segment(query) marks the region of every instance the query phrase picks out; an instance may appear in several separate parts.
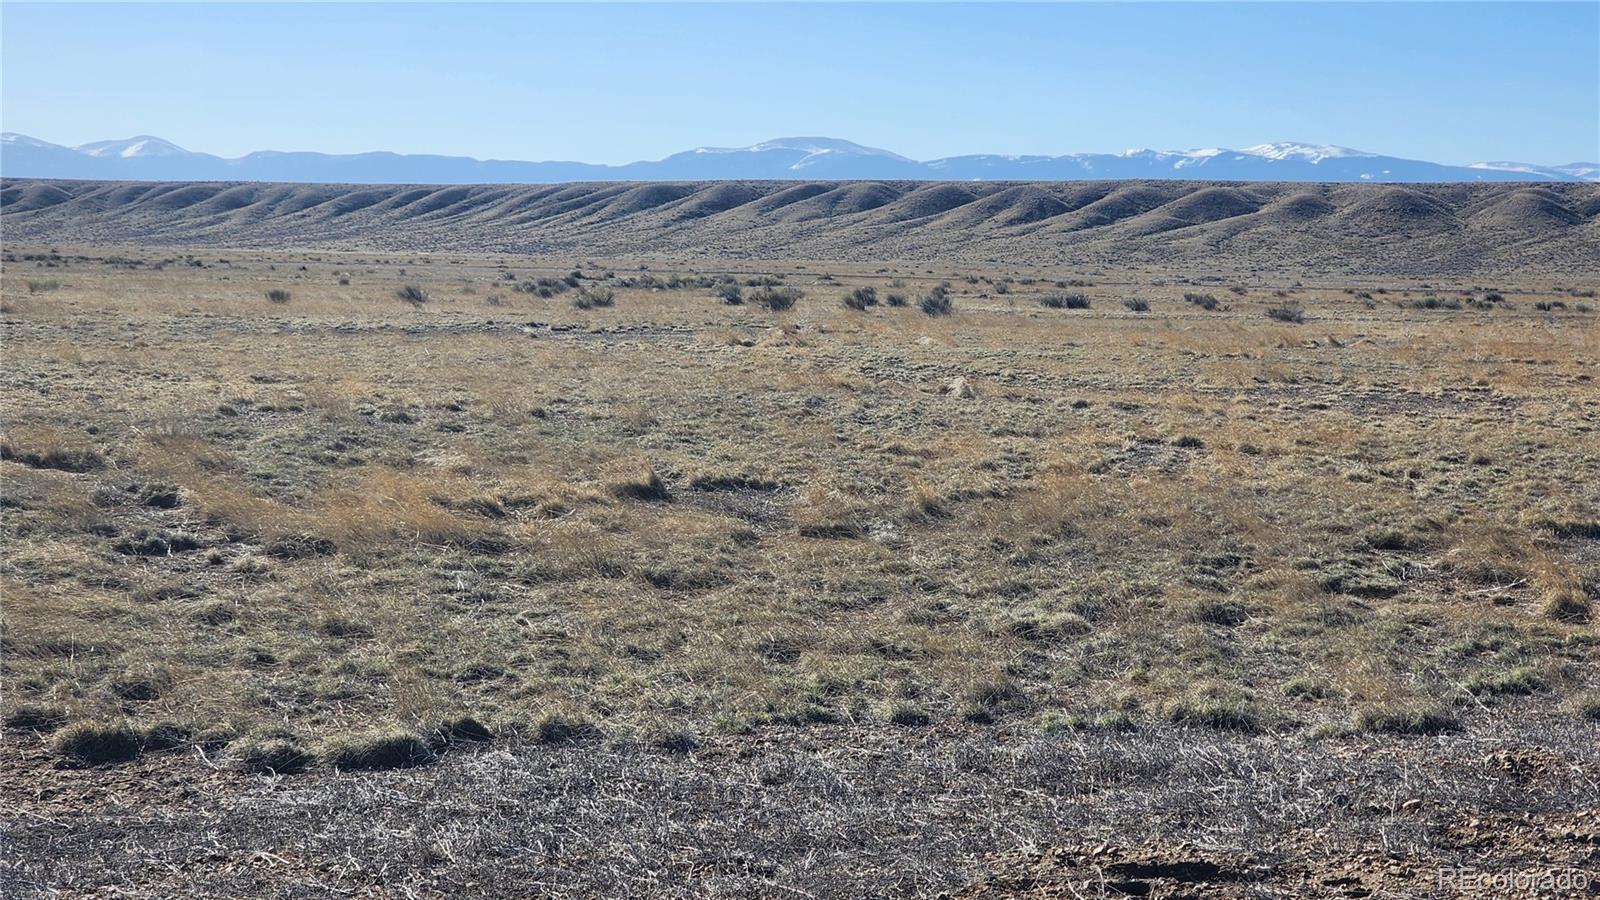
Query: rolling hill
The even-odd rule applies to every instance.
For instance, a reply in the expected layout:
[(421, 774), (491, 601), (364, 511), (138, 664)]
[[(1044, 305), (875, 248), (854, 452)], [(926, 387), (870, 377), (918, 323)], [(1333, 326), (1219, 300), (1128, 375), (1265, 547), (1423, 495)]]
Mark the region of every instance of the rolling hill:
[(1269, 183), (1241, 184), (1166, 180), (1042, 183), (875, 181), (744, 181), (425, 186), (99, 182), (6, 179), (0, 192), (0, 221), (10, 242), (342, 248), (379, 250), (704, 256), (727, 258), (903, 259), (1001, 261), (1021, 264), (1142, 265), (1214, 270), (1264, 268), (1333, 273), (1433, 274), (1507, 271), (1592, 274), (1600, 271), (1600, 183), (1405, 185)]

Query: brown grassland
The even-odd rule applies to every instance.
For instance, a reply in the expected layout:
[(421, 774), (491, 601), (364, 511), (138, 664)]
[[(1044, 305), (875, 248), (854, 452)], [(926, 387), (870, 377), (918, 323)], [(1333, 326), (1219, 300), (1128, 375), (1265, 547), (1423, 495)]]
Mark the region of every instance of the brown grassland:
[[(1600, 841), (1580, 824), (1596, 802), (1595, 722), (1600, 716), (1600, 305), (1593, 280), (1213, 278), (1155, 269), (1043, 269), (823, 262), (8, 246), (3, 271), (3, 531), (5, 794), (47, 820), (68, 814), (33, 786), (140, 771), (222, 793), (365, 778), (342, 770), (422, 765), (403, 778), (484, 778), (481, 744), (519, 748), (511, 768), (610, 755), (647, 769), (703, 756), (737, 771), (748, 754), (902, 747), (1098, 746), (1125, 753), (1147, 740), (1314, 758), (1473, 766), (1490, 748), (1587, 788), (1519, 788), (1555, 816), (1500, 840), (1591, 867)], [(912, 881), (836, 881), (786, 861), (699, 883), (551, 874), (542, 891), (629, 893), (930, 892), (1020, 865), (1037, 886), (1039, 861), (978, 860), (1014, 846), (999, 823)], [(14, 888), (92, 890), (97, 875), (17, 851)], [(395, 884), (367, 870), (311, 876), (292, 866), (274, 890), (315, 894), (318, 883), (383, 894)], [(436, 877), (412, 882), (424, 894), (486, 886), (435, 834)], [(1439, 802), (1441, 829), (1515, 812), (1516, 800)], [(1163, 870), (1127, 873), (1131, 885), (1245, 890)], [(13, 846), (48, 853), (50, 826), (9, 818)], [(1465, 858), (1434, 834), (1412, 861)], [(803, 291), (791, 309), (764, 308), (764, 291)], [(1359, 890), (1407, 889), (1364, 871), (1351, 876)], [(1553, 822), (1576, 836), (1564, 851), (1537, 830)], [(950, 315), (921, 308), (947, 282)], [(249, 894), (252, 882), (221, 880), (204, 890)], [(192, 889), (144, 873), (118, 882)], [(1377, 826), (1362, 848), (1389, 847)]]

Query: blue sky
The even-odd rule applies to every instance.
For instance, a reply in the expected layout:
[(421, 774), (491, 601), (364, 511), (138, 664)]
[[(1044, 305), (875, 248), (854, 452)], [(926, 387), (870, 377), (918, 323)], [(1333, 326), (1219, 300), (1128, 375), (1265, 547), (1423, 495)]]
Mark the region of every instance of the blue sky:
[(50, 5), (6, 2), (0, 8), (0, 127), (65, 144), (152, 133), (193, 149), (233, 156), (257, 149), (426, 152), (513, 159), (568, 159), (612, 163), (654, 158), (699, 145), (738, 146), (788, 134), (842, 137), (921, 159), (975, 152), (1046, 153), (1242, 146), (1279, 139), (1334, 144), (1448, 163), (1496, 160), (1561, 163), (1600, 157), (1600, 3), (911, 4), (531, 5), (326, 4)]

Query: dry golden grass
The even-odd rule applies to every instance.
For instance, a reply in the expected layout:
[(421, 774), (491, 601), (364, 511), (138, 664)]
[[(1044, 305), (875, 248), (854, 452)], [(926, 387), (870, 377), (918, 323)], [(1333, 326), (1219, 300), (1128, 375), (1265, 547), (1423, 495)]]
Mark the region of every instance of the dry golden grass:
[[(8, 703), (58, 709), (66, 720), (157, 722), (314, 748), (375, 728), (426, 728), (464, 712), (506, 728), (584, 721), (623, 735), (752, 728), (770, 722), (895, 724), (968, 720), (1027, 728), (1160, 717), (1228, 728), (1420, 728), (1481, 707), (1576, 708), (1600, 686), (1593, 597), (1600, 579), (1599, 329), (1591, 312), (1536, 310), (1554, 284), (1501, 284), (1509, 302), (1493, 309), (1427, 310), (1397, 307), (1407, 284), (1369, 304), (1334, 283), (1292, 289), (1276, 277), (1208, 313), (1180, 299), (1192, 286), (1137, 271), (1090, 279), (1091, 310), (1041, 310), (1036, 297), (1081, 272), (989, 271), (994, 283), (921, 268), (651, 261), (653, 275), (781, 272), (808, 295), (784, 314), (724, 303), (711, 288), (615, 288), (615, 306), (585, 310), (508, 285), (572, 271), (637, 273), (637, 261), (228, 252), (185, 255), (91, 250), (57, 257), (49, 293), (26, 293), (34, 265), (6, 262), (3, 420), (5, 660)], [(837, 297), (859, 284), (915, 296), (951, 280), (956, 314), (935, 319), (909, 307), (846, 311)], [(1262, 315), (1279, 288), (1308, 315), (1298, 327)], [(400, 284), (423, 287), (425, 304), (397, 301)], [(1122, 307), (1133, 296), (1151, 299), (1148, 314)]]

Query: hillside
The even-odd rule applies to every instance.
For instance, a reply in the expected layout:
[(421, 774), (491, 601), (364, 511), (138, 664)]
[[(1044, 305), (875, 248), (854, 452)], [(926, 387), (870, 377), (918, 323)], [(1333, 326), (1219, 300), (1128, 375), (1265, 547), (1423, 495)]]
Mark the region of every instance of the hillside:
[(752, 181), (423, 186), (89, 182), (6, 179), (0, 192), (0, 220), (10, 241), (532, 253), (569, 252), (637, 256), (668, 254), (736, 258), (780, 256), (861, 261), (891, 259), (1228, 269), (1264, 268), (1333, 274), (1593, 273), (1600, 270), (1600, 183), (1387, 185), (1166, 181), (1018, 182), (810, 182)]

